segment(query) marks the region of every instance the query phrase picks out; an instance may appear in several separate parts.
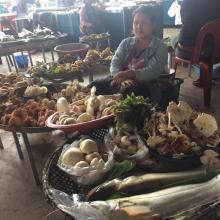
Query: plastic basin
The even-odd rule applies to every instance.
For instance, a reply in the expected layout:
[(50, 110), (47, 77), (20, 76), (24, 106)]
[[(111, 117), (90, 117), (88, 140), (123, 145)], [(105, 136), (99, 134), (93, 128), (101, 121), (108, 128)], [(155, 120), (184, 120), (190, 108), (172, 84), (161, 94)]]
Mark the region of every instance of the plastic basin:
[(86, 54), (90, 46), (88, 44), (78, 43), (67, 43), (69, 44), (64, 44), (56, 46), (54, 49), (54, 51), (56, 51), (59, 57), (61, 57), (67, 54), (73, 55), (75, 56), (84, 57)]

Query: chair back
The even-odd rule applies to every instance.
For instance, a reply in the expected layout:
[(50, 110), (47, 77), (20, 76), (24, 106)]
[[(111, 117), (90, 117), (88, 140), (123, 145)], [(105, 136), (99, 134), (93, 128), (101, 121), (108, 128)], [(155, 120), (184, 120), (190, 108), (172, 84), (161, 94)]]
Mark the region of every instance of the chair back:
[(214, 46), (213, 49), (211, 58), (209, 64), (211, 66), (217, 63), (220, 63), (220, 19), (216, 19), (206, 24), (201, 28), (199, 33), (197, 37), (196, 43), (194, 48), (192, 60), (192, 64), (198, 64), (201, 62), (200, 57), (201, 53), (203, 49), (203, 45), (204, 41), (207, 36), (211, 36), (213, 41)]

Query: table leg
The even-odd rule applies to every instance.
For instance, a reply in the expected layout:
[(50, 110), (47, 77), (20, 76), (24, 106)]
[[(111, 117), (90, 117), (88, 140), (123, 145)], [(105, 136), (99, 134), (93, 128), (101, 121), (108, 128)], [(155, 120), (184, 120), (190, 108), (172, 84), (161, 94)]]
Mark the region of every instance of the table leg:
[(108, 47), (110, 47), (110, 38), (108, 38)]
[(44, 61), (46, 64), (46, 62), (45, 49), (43, 45), (42, 48), (42, 52)]
[(26, 133), (22, 133), (22, 136), (24, 140), (25, 146), (27, 150), (29, 159), (33, 174), (36, 184), (39, 185), (41, 184), (38, 173), (36, 167), (35, 162), (33, 158), (32, 152), (30, 144), (28, 140), (27, 134)]
[(18, 69), (15, 59), (14, 54), (12, 54), (12, 57), (15, 68), (17, 74), (18, 73)]
[(0, 138), (0, 149), (2, 149), (3, 151), (4, 148), (1, 137)]
[(93, 72), (91, 71), (89, 71), (89, 82), (90, 84), (93, 80)]
[(12, 71), (8, 58), (8, 56), (5, 56), (8, 67), (10, 72), (12, 72)]
[(53, 47), (51, 47), (51, 52), (52, 60), (54, 63), (54, 58)]
[(19, 157), (19, 158), (23, 160), (24, 159), (20, 144), (18, 139), (17, 134), (16, 132), (12, 132), (14, 139), (17, 150)]
[(33, 67), (33, 63), (30, 51), (28, 51), (28, 53), (30, 61), (31, 66)]

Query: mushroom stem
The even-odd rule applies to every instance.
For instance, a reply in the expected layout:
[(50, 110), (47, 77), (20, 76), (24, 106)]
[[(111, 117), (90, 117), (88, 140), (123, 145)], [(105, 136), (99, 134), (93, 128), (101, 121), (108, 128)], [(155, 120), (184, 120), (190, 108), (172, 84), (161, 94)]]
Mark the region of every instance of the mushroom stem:
[(155, 122), (154, 120), (153, 125), (153, 136), (156, 136), (156, 130), (155, 125), (156, 127)]
[(174, 125), (180, 134), (183, 134), (179, 126), (173, 121), (172, 121)]
[(170, 128), (171, 124), (171, 115), (168, 111), (168, 130)]

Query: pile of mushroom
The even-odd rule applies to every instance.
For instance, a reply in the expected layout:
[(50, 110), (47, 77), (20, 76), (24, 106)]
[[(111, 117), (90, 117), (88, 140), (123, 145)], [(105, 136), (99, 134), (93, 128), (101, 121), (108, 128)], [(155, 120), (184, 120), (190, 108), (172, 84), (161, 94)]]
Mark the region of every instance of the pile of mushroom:
[(65, 165), (70, 166), (81, 168), (87, 168), (91, 166), (95, 167), (97, 169), (101, 169), (104, 167), (105, 163), (98, 151), (98, 147), (95, 141), (94, 141), (90, 139), (84, 139), (86, 140), (82, 140), (79, 146), (79, 148), (73, 147), (70, 148), (66, 150), (63, 154), (61, 159), (61, 163)]
[(148, 136), (147, 143), (149, 147), (155, 150), (159, 153), (163, 155), (168, 155), (179, 159), (188, 155), (201, 155), (205, 148), (210, 147), (215, 148), (220, 142), (220, 136), (219, 136), (217, 123), (214, 117), (208, 114), (203, 113), (199, 113), (193, 110), (186, 102), (180, 101), (178, 105), (174, 102), (170, 102), (168, 107), (166, 113), (155, 112), (149, 121), (146, 121), (145, 128), (145, 132)]
[(54, 118), (54, 123), (59, 125), (63, 125), (79, 123), (87, 122), (96, 119), (104, 117), (113, 114), (113, 110), (112, 106), (115, 105), (120, 98), (122, 96), (118, 95), (106, 96), (101, 95), (97, 96), (95, 95), (96, 89), (95, 87), (92, 87), (90, 96), (74, 102), (70, 105), (67, 100), (63, 97), (59, 98), (57, 102), (57, 110), (59, 114), (55, 117)]

